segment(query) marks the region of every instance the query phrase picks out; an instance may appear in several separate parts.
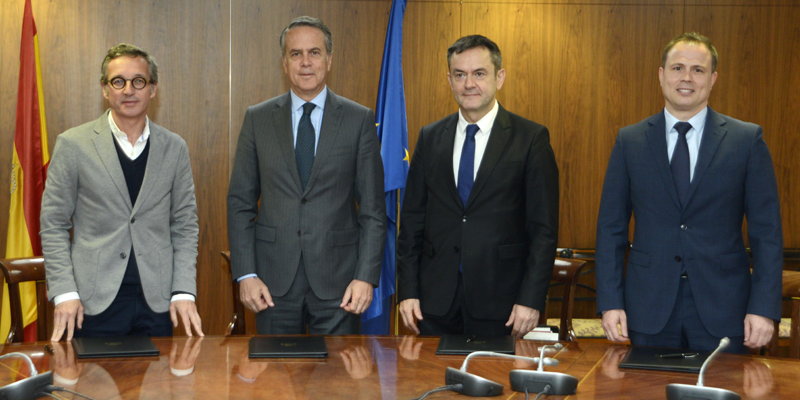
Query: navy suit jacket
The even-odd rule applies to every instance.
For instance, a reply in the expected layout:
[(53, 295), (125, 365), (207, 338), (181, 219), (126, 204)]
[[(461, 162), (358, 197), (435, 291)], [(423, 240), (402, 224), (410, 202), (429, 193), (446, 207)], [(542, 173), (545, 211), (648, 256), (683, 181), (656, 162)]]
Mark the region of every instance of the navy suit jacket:
[(472, 189), (465, 208), (459, 198), (453, 168), (453, 150), (458, 112), (421, 129), (410, 166), (403, 203), (397, 250), (398, 301), (414, 298), (420, 299), (421, 310), (426, 314), (442, 316), (449, 310), (457, 289), (459, 263), (463, 263), (463, 277), (467, 307), (472, 316), (480, 319), (507, 320), (515, 303), (543, 311), (554, 263), (558, 234), (558, 170), (546, 127), (508, 112), (500, 106)]
[[(612, 151), (604, 183), (597, 227), (596, 264), (598, 313), (612, 309), (625, 309), (630, 330), (647, 334), (654, 334), (664, 329), (677, 297), (682, 263), (686, 269), (699, 316), (707, 330), (714, 336), (742, 336), (745, 314), (754, 314), (778, 320), (781, 313), (782, 257), (782, 231), (776, 180), (772, 161), (760, 127), (719, 114), (709, 108), (693, 178), (687, 196), (686, 206), (682, 208), (670, 173), (663, 111), (636, 124), (620, 129)], [(753, 251), (752, 274), (742, 235), (742, 222), (746, 215), (749, 243)], [(627, 270), (623, 275), (629, 224), (632, 212), (635, 220), (633, 240), (628, 257)]]

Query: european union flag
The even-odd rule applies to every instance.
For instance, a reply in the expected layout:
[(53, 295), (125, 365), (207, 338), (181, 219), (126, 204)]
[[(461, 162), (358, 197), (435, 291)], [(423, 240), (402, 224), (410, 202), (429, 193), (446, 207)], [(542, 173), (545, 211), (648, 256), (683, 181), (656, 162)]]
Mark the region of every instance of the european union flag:
[(380, 285), (374, 291), (372, 303), (362, 317), (362, 334), (389, 334), (391, 303), (391, 295), (395, 293), (395, 246), (397, 227), (397, 190), (400, 189), (402, 200), (402, 190), (405, 186), (409, 163), (407, 125), (402, 66), (402, 25), (407, 0), (393, 0), (383, 57), (376, 111), (377, 132), (381, 143), (381, 153), (384, 167), (387, 220), (387, 233)]

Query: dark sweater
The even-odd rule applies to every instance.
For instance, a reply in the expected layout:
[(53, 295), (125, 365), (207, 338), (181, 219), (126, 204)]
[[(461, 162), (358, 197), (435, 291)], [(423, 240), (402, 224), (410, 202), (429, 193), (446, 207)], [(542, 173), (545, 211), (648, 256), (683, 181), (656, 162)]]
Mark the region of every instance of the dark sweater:
[[(122, 170), (125, 178), (128, 191), (130, 196), (131, 204), (135, 206), (138, 196), (145, 174), (149, 151), (149, 140), (140, 156), (132, 161), (119, 145), (118, 141), (114, 137), (114, 142)], [(135, 252), (132, 245), (125, 274), (122, 283), (124, 285), (142, 285), (138, 271), (138, 266), (136, 261)]]

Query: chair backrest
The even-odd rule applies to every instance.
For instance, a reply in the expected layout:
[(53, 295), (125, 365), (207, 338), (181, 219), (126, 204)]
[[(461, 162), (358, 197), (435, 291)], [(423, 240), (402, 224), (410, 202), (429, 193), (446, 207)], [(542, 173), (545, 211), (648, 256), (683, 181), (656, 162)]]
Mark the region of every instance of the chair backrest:
[[(789, 357), (793, 358), (800, 358), (800, 272), (784, 270), (782, 284), (782, 297), (792, 299)], [(772, 356), (778, 355), (779, 339), (779, 333), (778, 324), (776, 321), (773, 337), (768, 346), (769, 354)]]
[(245, 316), (245, 306), (240, 300), (239, 283), (232, 278), (230, 252), (228, 251), (222, 251), (221, 254), (226, 263), (223, 267), (224, 271), (228, 274), (229, 281), (231, 282), (232, 302), (232, 308), (233, 316), (225, 331), (226, 336), (234, 334), (237, 335), (243, 335), (246, 333)]
[[(551, 280), (563, 285), (563, 299), (560, 318), (559, 337), (559, 341), (575, 341), (577, 338), (572, 325), (572, 314), (574, 297), (577, 283), (577, 276), (586, 264), (586, 261), (574, 259), (567, 259), (557, 258), (556, 257)], [(546, 324), (547, 317), (546, 312), (547, 306), (540, 314), (539, 324)]]
[(52, 317), (52, 309), (48, 309), (48, 301), (46, 289), (44, 258), (40, 257), (32, 257), (28, 258), (4, 259), (0, 260), (0, 268), (8, 285), (9, 294), (10, 328), (6, 343), (24, 342), (24, 326), (19, 284), (23, 282), (35, 282), (36, 286), (37, 306), (37, 341), (45, 341), (49, 339)]

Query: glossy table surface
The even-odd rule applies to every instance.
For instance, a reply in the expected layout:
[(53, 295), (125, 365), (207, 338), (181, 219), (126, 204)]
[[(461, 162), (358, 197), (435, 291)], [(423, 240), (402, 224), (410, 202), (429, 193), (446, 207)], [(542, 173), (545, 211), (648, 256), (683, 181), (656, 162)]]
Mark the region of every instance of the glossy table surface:
[[(20, 352), (30, 356), (39, 372), (53, 370), (56, 384), (97, 399), (412, 399), (443, 384), (446, 367), (460, 368), (465, 356), (435, 356), (438, 338), (405, 336), (348, 336), (326, 337), (329, 354), (328, 359), (248, 359), (248, 336), (191, 338), (153, 338), (162, 355), (156, 357), (77, 360), (69, 343), (53, 343), (54, 355), (44, 351), (45, 343), (5, 345), (2, 353)], [(618, 369), (617, 364), (628, 349), (626, 345), (612, 345), (604, 341), (567, 342), (561, 351), (548, 350), (545, 355), (559, 359), (559, 366), (544, 367), (548, 371), (569, 373), (579, 379), (577, 394), (569, 396), (545, 396), (546, 399), (665, 399), (665, 386), (670, 383), (696, 384), (697, 374)], [(800, 399), (800, 361), (791, 359), (754, 357), (722, 354), (710, 365), (704, 385), (724, 388), (739, 393), (746, 399)], [(481, 357), (470, 360), (467, 371), (505, 385), (504, 392), (497, 399), (524, 399), (526, 395), (510, 390), (509, 371), (516, 368), (535, 369), (535, 365), (526, 361)], [(19, 357), (0, 359), (0, 386), (31, 376), (28, 367)], [(516, 355), (538, 356), (539, 348), (544, 342), (517, 341)], [(453, 392), (440, 392), (429, 395), (428, 399), (469, 398)], [(61, 392), (57, 396), (67, 399), (79, 397)]]

